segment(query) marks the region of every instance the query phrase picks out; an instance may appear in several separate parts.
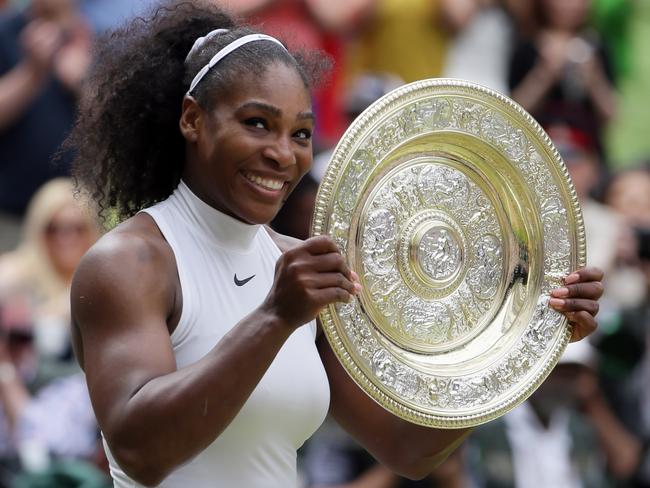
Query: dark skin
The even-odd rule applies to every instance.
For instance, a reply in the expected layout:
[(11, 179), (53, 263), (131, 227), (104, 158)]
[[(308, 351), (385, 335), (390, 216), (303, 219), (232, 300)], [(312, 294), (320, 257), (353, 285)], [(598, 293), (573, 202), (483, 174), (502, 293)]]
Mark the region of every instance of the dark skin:
[[(324, 235), (301, 242), (271, 233), (283, 252), (277, 263), (274, 284), (264, 302), (236, 325), (207, 355), (189, 367), (177, 369), (170, 339), (182, 311), (182, 295), (174, 255), (150, 216), (139, 213), (103, 237), (83, 259), (73, 280), (72, 297), (76, 352), (84, 369), (98, 421), (114, 456), (129, 476), (146, 485), (157, 485), (174, 469), (207, 447), (231, 423), (293, 330), (314, 319), (327, 304), (347, 301), (360, 291), (357, 276), (348, 267), (333, 241)], [(180, 129), (187, 142), (184, 179), (190, 188), (208, 204), (243, 221), (262, 225), (271, 221), (288, 194), (311, 165), (311, 139), (312, 121), (309, 93), (294, 68), (275, 63), (254, 78), (241, 77), (236, 88), (220, 96), (218, 106), (207, 112), (190, 97), (184, 99)], [(433, 430), (402, 421), (379, 406), (355, 385), (339, 363), (323, 336), (318, 338), (318, 348), (332, 389), (330, 410), (339, 423), (384, 464), (398, 473), (413, 478), (425, 476), (465, 438), (469, 430)], [(578, 282), (567, 286), (571, 299), (565, 299), (565, 310), (575, 312), (577, 336), (586, 335), (596, 327), (591, 313), (600, 290), (599, 273), (582, 269)]]

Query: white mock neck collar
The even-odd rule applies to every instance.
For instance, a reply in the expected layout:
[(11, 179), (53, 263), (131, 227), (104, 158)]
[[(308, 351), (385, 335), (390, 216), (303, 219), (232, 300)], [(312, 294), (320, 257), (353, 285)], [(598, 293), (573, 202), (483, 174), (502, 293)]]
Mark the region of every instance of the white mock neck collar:
[(261, 225), (257, 224), (248, 224), (223, 213), (204, 202), (181, 180), (172, 197), (179, 201), (188, 219), (194, 223), (197, 229), (203, 231), (208, 238), (215, 241), (220, 246), (234, 250), (247, 251), (252, 248), (254, 239)]

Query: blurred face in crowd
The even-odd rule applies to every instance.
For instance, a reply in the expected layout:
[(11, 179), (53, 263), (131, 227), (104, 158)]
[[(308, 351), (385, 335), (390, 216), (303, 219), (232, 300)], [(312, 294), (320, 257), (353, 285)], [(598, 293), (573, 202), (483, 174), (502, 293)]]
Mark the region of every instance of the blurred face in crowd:
[(650, 172), (644, 171), (627, 171), (616, 176), (609, 188), (607, 194), (607, 203), (627, 219), (630, 224), (637, 227), (650, 228)]
[(77, 206), (70, 204), (55, 212), (44, 231), (45, 248), (54, 267), (62, 276), (67, 278), (71, 276), (83, 255), (97, 238), (97, 231), (91, 223), (89, 217)]
[(592, 395), (597, 386), (597, 377), (593, 369), (584, 365), (572, 363), (559, 363), (548, 377), (529, 399), (539, 418), (544, 424), (548, 424), (553, 414), (561, 410), (574, 410), (580, 408), (584, 401)]
[(553, 28), (565, 30), (574, 30), (579, 28), (586, 22), (591, 5), (591, 0), (541, 0), (541, 5), (544, 17), (547, 21), (547, 26)]
[(579, 199), (583, 200), (589, 196), (589, 192), (593, 189), (598, 182), (599, 174), (598, 162), (594, 154), (584, 151), (576, 151), (563, 157), (571, 177)]

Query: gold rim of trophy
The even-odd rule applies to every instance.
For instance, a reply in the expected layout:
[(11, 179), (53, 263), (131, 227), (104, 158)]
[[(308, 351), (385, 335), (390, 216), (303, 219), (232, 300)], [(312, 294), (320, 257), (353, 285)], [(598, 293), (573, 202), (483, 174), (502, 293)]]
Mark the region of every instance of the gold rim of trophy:
[(470, 82), (450, 79), (431, 79), (404, 85), (378, 100), (353, 122), (335, 149), (318, 192), (312, 223), (312, 235), (331, 235), (352, 269), (359, 274), (364, 291), (349, 304), (330, 305), (320, 313), (322, 327), (337, 357), (354, 381), (373, 399), (392, 413), (413, 423), (437, 428), (458, 428), (478, 425), (500, 416), (530, 396), (556, 365), (568, 342), (571, 333), (565, 317), (547, 307), (550, 290), (561, 284), (562, 277), (586, 263), (584, 226), (576, 194), (562, 158), (538, 123), (515, 102), (492, 90)]

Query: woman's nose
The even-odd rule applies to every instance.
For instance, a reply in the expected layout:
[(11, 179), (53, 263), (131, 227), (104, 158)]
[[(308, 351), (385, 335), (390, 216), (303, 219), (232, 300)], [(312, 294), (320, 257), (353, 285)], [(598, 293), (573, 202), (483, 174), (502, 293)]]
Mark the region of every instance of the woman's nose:
[(265, 148), (264, 156), (276, 162), (281, 167), (287, 167), (296, 164), (296, 156), (293, 150), (290, 138), (283, 136), (279, 136)]

